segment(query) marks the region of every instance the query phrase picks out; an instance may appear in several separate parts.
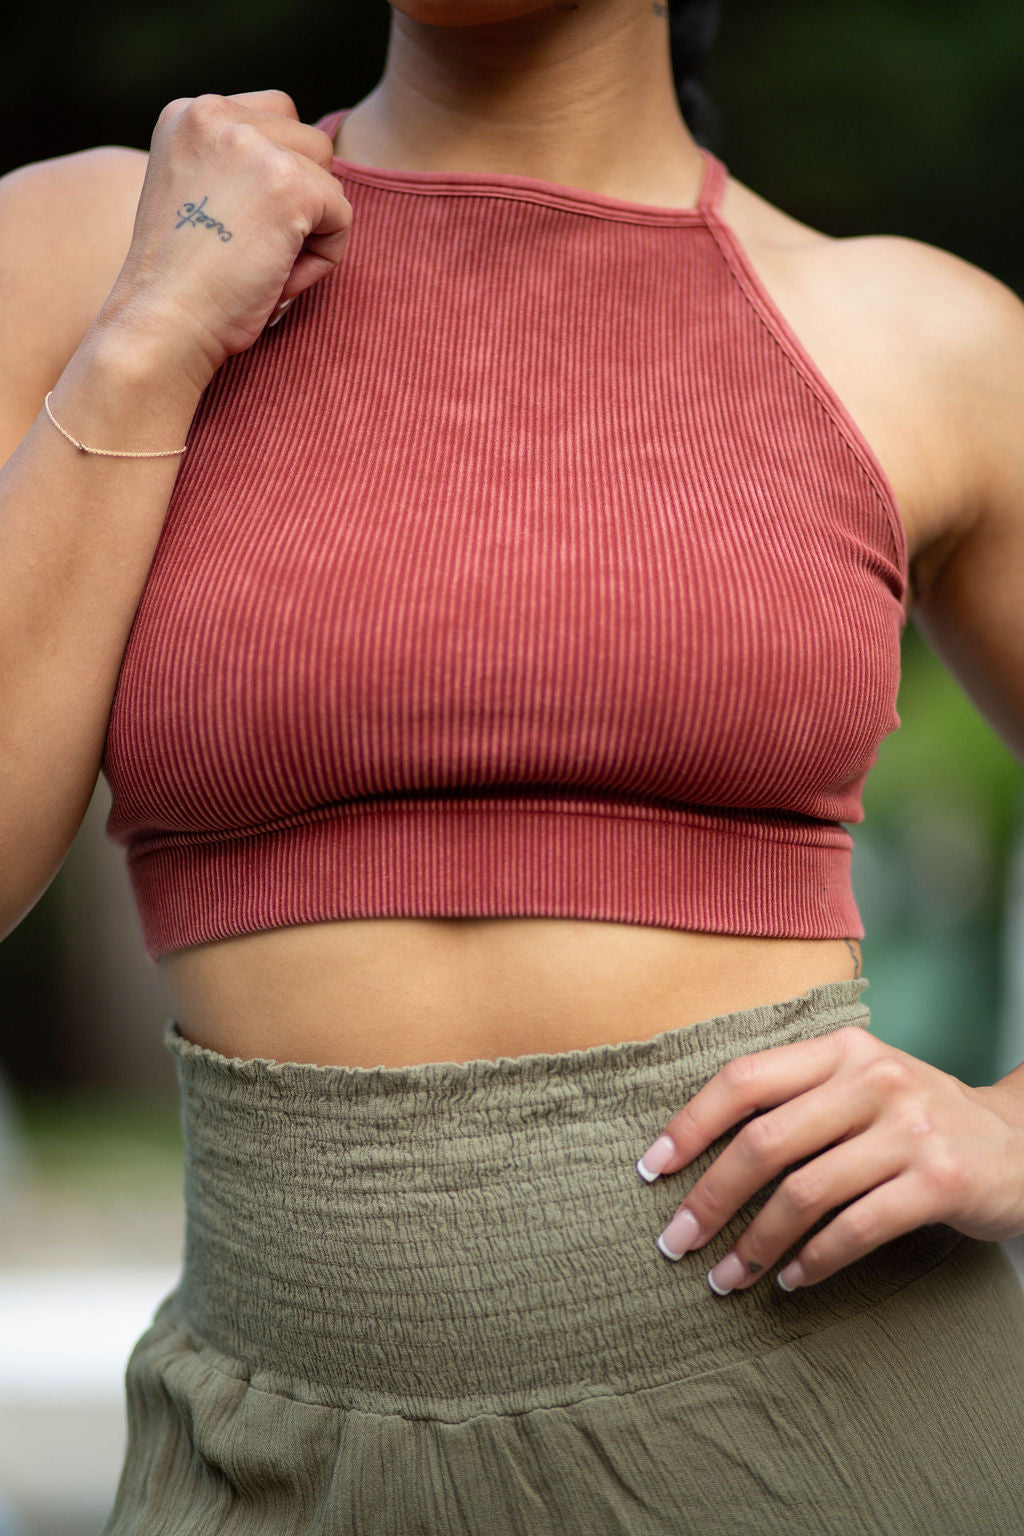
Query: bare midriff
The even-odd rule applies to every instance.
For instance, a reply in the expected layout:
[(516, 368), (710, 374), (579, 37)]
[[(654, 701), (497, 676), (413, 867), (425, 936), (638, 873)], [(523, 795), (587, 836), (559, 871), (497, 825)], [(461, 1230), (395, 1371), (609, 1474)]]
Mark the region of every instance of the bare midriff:
[(642, 1039), (716, 1016), (800, 996), (814, 986), (862, 974), (858, 940), (745, 937), (585, 920), (520, 918), (363, 919), (302, 925), (230, 938), (167, 953), (158, 963), (173, 997), (176, 1019), (186, 1038), (228, 1056), (356, 1067), (387, 1067), (551, 1053)]

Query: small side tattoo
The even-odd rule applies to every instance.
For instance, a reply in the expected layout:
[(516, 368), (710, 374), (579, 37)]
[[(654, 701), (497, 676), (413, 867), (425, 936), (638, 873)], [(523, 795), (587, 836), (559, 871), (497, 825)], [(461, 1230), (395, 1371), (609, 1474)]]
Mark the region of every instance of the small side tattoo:
[(207, 200), (205, 195), (199, 204), (186, 202), (177, 215), (179, 221), (175, 228), (179, 229), (185, 225), (205, 226), (218, 233), (221, 240), (226, 242), (232, 238), (232, 233), (224, 228), (223, 224), (204, 211)]
[(747, 1270), (752, 1274), (759, 1274), (762, 1270), (763, 1266), (753, 1261), (747, 1261)]
[(844, 941), (849, 949), (855, 963), (854, 978), (861, 976), (861, 964), (862, 964), (859, 944), (846, 938)]
[(668, 12), (668, 7), (664, 4), (660, 3), (660, 0), (654, 0), (652, 7), (653, 14), (657, 16), (667, 16)]

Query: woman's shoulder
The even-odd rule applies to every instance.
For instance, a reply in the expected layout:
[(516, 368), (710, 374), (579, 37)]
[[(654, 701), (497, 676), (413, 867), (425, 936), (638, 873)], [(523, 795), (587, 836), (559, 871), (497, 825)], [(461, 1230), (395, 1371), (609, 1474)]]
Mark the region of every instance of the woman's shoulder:
[(1002, 340), (1006, 325), (1024, 325), (1024, 304), (1006, 284), (969, 261), (936, 246), (902, 235), (878, 234), (841, 238), (831, 237), (799, 221), (738, 182), (730, 181), (723, 213), (755, 260), (772, 268), (780, 278), (807, 286), (834, 309), (886, 321), (897, 331), (915, 339), (933, 358), (956, 348), (979, 349)]
[(5, 358), (2, 407), (0, 461), (14, 448), (39, 410), (43, 395), (57, 380), (110, 291), (127, 255), (148, 158), (143, 151), (109, 144), (23, 165), (0, 178), (0, 352)]
[[(889, 233), (837, 239), (801, 223), (740, 183), (729, 180), (721, 212), (775, 302), (862, 427), (893, 482), (905, 518), (912, 558), (952, 534), (986, 493), (981, 485), (995, 458), (1016, 445), (1024, 402), (1024, 304), (1006, 284), (963, 258), (919, 240)], [(999, 395), (999, 409), (993, 412), (993, 394)]]

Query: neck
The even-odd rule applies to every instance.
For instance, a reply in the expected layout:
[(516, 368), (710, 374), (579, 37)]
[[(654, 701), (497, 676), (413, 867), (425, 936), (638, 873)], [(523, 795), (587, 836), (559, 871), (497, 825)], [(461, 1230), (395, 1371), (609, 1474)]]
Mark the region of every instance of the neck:
[(582, 0), (573, 7), (564, 0), (510, 20), (467, 26), (426, 24), (393, 9), (385, 72), (375, 89), (349, 112), (337, 140), (338, 154), (355, 163), (405, 171), (492, 172), (529, 177), (624, 198), (674, 206), (692, 202), (701, 176), (701, 156), (681, 114), (672, 74), (666, 6), (646, 0)]

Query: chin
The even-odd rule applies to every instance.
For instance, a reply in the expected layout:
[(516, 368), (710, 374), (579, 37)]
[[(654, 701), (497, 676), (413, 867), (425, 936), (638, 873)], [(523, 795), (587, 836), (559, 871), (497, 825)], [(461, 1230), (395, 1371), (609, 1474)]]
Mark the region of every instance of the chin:
[(510, 20), (542, 11), (567, 9), (567, 0), (557, 4), (557, 0), (389, 0), (392, 10), (398, 12), (412, 20), (427, 25), (457, 27), (499, 22)]

